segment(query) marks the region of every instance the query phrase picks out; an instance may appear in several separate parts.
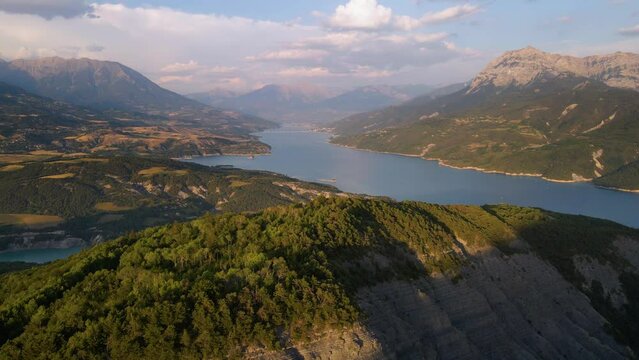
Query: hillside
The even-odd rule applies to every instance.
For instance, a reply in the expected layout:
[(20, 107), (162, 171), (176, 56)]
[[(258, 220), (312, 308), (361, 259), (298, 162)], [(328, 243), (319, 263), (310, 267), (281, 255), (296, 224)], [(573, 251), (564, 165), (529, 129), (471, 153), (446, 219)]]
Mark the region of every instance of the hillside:
[(6, 165), (0, 162), (0, 249), (66, 247), (94, 243), (136, 229), (196, 217), (208, 211), (254, 211), (271, 206), (306, 201), (316, 196), (338, 192), (334, 187), (303, 182), (273, 173), (224, 168), (214, 168), (178, 161), (129, 157), (71, 157), (45, 153), (34, 155), (23, 155), (22, 161)]
[(57, 57), (50, 58), (22, 59), (0, 63), (0, 81), (17, 86), (38, 95), (73, 104), (100, 110), (118, 110), (142, 113), (153, 116), (160, 116), (185, 124), (194, 124), (205, 126), (221, 135), (244, 134), (274, 126), (273, 123), (254, 117), (210, 107), (158, 86), (143, 75), (128, 67), (116, 62), (87, 59), (65, 59)]
[(255, 214), (207, 216), (190, 222), (149, 229), (99, 245), (64, 260), (0, 277), (0, 356), (4, 358), (299, 358), (303, 356), (341, 358), (474, 358), (486, 355), (494, 359), (537, 358), (623, 359), (634, 355), (622, 342), (638, 348), (638, 232), (610, 222), (510, 206), (442, 206), (411, 202), (330, 198), (320, 198), (308, 204), (274, 208)]
[(221, 127), (172, 121), (169, 117), (147, 115), (117, 110), (96, 110), (46, 98), (28, 92), (23, 89), (0, 82), (0, 153), (19, 153), (42, 150), (64, 152), (150, 154), (174, 157), (193, 155), (232, 153), (267, 153), (270, 147), (258, 141), (256, 137), (245, 134), (246, 130), (238, 133)]
[[(588, 181), (609, 174), (626, 165), (639, 159), (639, 92), (628, 89), (632, 76), (627, 78), (594, 76), (588, 78), (570, 73), (562, 67), (557, 69), (538, 59), (549, 57), (562, 64), (562, 57), (529, 49), (508, 53), (492, 63), (466, 88), (453, 94), (437, 98), (421, 97), (400, 105), (373, 112), (356, 115), (334, 124), (336, 134), (335, 143), (374, 150), (416, 155), (431, 159), (437, 159), (448, 165), (509, 173), (536, 175), (555, 180), (576, 181)], [(613, 69), (633, 69), (632, 64), (610, 68), (610, 73), (626, 74), (625, 70), (617, 72)], [(622, 86), (612, 87), (597, 79)], [(503, 64), (514, 64), (512, 69)]]

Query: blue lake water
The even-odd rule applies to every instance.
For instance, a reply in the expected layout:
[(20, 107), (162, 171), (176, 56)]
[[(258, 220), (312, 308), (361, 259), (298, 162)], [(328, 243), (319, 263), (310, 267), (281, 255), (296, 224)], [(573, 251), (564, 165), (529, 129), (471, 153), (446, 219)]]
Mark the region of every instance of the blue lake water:
[[(599, 188), (589, 183), (555, 183), (532, 177), (522, 177), (483, 173), (470, 170), (461, 170), (440, 166), (437, 162), (411, 157), (350, 149), (328, 144), (329, 135), (324, 133), (277, 130), (260, 134), (262, 141), (272, 146), (272, 154), (249, 159), (243, 156), (217, 156), (196, 158), (189, 161), (207, 165), (232, 165), (239, 168), (271, 171), (308, 181), (319, 181), (323, 179), (336, 179), (334, 185), (347, 192), (387, 196), (400, 200), (417, 200), (445, 204), (473, 204), (477, 205), (503, 203), (539, 207), (560, 212), (586, 215), (608, 219), (630, 226), (639, 228), (639, 194), (621, 192)], [(42, 263), (68, 257), (82, 248), (64, 249), (37, 249), (0, 253), (0, 261), (21, 261)]]
[(579, 214), (608, 219), (627, 225), (639, 228), (639, 194), (623, 192), (599, 188), (589, 183), (556, 183), (533, 177), (524, 177), (482, 173), (477, 171), (454, 169), (442, 166), (435, 162), (412, 157), (355, 150), (328, 144), (329, 135), (324, 133), (297, 131), (276, 130), (259, 134), (262, 141), (272, 146), (272, 154), (251, 159), (241, 156), (217, 156), (196, 158), (190, 161), (206, 165), (230, 165), (245, 169), (267, 170), (310, 181), (318, 181), (322, 179), (336, 179), (335, 185), (343, 191), (387, 196), (400, 200), (415, 200), (445, 204), (486, 204), (507, 203), (525, 206), (533, 206), (566, 213)]
[(19, 261), (37, 263), (44, 263), (60, 259), (66, 258), (82, 249), (82, 247), (71, 247), (73, 248), (59, 249), (36, 249), (20, 250), (0, 253), (0, 262), (10, 262)]

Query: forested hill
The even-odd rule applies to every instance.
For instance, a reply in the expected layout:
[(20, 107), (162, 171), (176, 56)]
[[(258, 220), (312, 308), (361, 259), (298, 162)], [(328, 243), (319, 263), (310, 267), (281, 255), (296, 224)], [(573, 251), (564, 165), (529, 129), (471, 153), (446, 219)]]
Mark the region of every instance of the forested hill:
[(304, 182), (281, 175), (263, 171), (249, 171), (230, 168), (212, 167), (170, 160), (136, 157), (67, 156), (54, 153), (18, 154), (0, 156), (0, 250), (28, 248), (64, 247), (87, 244), (111, 238), (129, 231), (179, 220), (191, 219), (210, 211), (256, 211), (271, 206), (307, 201), (313, 197), (340, 192), (332, 186)]
[(255, 214), (226, 214), (145, 230), (93, 247), (66, 260), (0, 277), (0, 359), (77, 358), (115, 359), (234, 358), (295, 358), (306, 355), (352, 358), (438, 357), (547, 358), (624, 358), (634, 356), (627, 343), (637, 349), (639, 328), (638, 231), (606, 221), (511, 206), (443, 206), (420, 203), (334, 197), (317, 199), (307, 204), (271, 208)]

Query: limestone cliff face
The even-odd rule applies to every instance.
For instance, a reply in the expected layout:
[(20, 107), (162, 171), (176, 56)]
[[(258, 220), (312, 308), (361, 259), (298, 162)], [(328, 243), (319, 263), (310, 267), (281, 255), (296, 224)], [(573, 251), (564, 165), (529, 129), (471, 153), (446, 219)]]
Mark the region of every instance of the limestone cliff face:
[(531, 47), (507, 52), (493, 61), (472, 81), (469, 92), (473, 92), (484, 86), (491, 85), (496, 87), (517, 86), (524, 86), (534, 81), (549, 77), (552, 78), (564, 75), (584, 77), (603, 82), (610, 86), (614, 87), (639, 90), (639, 54), (619, 52), (607, 55), (582, 57), (584, 58), (547, 53)]
[[(529, 246), (521, 240), (517, 244), (519, 251), (509, 256), (492, 247), (477, 249), (469, 248), (460, 241), (460, 251), (466, 255), (468, 261), (461, 274), (461, 279), (452, 279), (446, 276), (426, 276), (413, 280), (394, 280), (359, 289), (357, 294), (358, 304), (364, 315), (363, 322), (353, 328), (321, 335), (309, 344), (292, 344), (285, 352), (263, 353), (250, 353), (249, 359), (482, 359), (625, 359), (634, 357), (632, 350), (618, 343), (606, 329), (607, 320), (594, 309), (588, 297), (564, 278), (555, 267), (526, 250)], [(616, 246), (629, 250), (628, 262), (637, 261), (637, 241), (620, 239)], [(583, 266), (577, 269), (587, 278), (592, 277), (592, 271)], [(606, 293), (615, 296), (613, 288)]]

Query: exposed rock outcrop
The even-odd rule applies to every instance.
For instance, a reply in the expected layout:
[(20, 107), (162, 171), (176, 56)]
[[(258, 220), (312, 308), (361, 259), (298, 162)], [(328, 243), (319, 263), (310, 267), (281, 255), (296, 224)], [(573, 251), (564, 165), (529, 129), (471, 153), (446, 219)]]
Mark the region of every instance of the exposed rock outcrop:
[(496, 87), (519, 86), (524, 86), (545, 77), (554, 77), (565, 75), (584, 77), (603, 82), (612, 87), (639, 90), (639, 54), (619, 52), (607, 55), (582, 57), (584, 58), (547, 53), (531, 47), (507, 52), (490, 63), (472, 82), (468, 92), (473, 92), (486, 85), (492, 85)]

